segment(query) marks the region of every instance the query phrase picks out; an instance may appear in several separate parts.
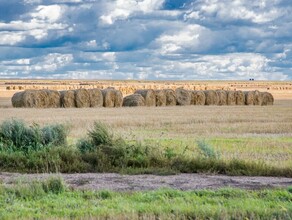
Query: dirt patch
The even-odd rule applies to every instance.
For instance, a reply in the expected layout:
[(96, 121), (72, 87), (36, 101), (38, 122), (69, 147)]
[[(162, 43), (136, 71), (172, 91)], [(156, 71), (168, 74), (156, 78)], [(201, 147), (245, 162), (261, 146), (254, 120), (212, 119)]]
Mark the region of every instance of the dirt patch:
[(161, 188), (170, 188), (184, 190), (212, 189), (216, 189), (229, 187), (247, 189), (256, 189), (280, 187), (287, 187), (292, 185), (292, 178), (266, 177), (229, 176), (217, 175), (191, 174), (183, 174), (167, 176), (145, 175), (123, 175), (110, 173), (104, 174), (86, 173), (88, 174), (28, 174), (6, 173), (0, 173), (0, 181), (4, 184), (14, 184), (20, 181), (27, 183), (31, 182), (33, 180), (42, 180), (56, 176), (61, 176), (69, 187), (76, 189), (106, 190), (121, 191), (136, 191), (153, 190)]

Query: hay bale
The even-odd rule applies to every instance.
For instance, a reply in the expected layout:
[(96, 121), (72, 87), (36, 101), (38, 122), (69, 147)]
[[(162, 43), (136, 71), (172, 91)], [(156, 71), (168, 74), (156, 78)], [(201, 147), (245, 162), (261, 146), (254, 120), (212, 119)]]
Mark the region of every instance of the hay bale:
[(166, 89), (164, 90), (166, 97), (166, 106), (175, 106), (176, 104), (176, 95), (174, 90), (170, 89)]
[(222, 106), (223, 105), (227, 105), (227, 95), (226, 91), (222, 90), (216, 90), (216, 92), (218, 96), (218, 105)]
[(117, 99), (116, 96), (116, 90), (111, 88), (107, 89), (103, 89), (102, 91), (103, 99), (103, 106), (106, 107), (111, 107), (109, 108), (115, 107), (116, 99)]
[(11, 99), (12, 105), (12, 106), (16, 108), (20, 108), (25, 107), (24, 104), (23, 100), (23, 96), (24, 92), (18, 92), (14, 94)]
[(47, 108), (57, 108), (61, 107), (61, 97), (60, 92), (59, 92), (55, 90), (44, 90), (46, 93), (48, 97), (48, 98), (47, 102), (48, 101), (46, 105)]
[(236, 101), (236, 105), (245, 105), (245, 95), (243, 91), (236, 91), (235, 94)]
[(215, 92), (217, 91), (211, 90), (208, 90), (204, 91), (206, 99), (205, 100), (205, 105), (217, 105), (219, 101), (219, 98), (217, 93)]
[(145, 100), (145, 105), (148, 106), (156, 106), (156, 98), (155, 91), (151, 89), (147, 89), (143, 90), (136, 90), (135, 93), (138, 94), (142, 95)]
[(244, 91), (245, 97), (245, 104), (248, 105), (254, 105), (254, 91), (246, 91), (245, 93)]
[(262, 102), (261, 105), (273, 105), (274, 103), (274, 98), (272, 94), (268, 92), (262, 92), (261, 94), (262, 98)]
[(254, 93), (254, 105), (262, 105), (262, 97), (261, 92), (260, 92), (257, 90), (255, 90)]
[(205, 93), (203, 91), (191, 91), (191, 105), (205, 105), (205, 98), (206, 100)]
[(100, 89), (89, 89), (88, 91), (90, 98), (90, 107), (102, 107), (103, 105), (103, 97), (102, 93)]
[(156, 102), (156, 106), (166, 106), (166, 94), (164, 90), (155, 90)]
[(122, 107), (123, 103), (123, 95), (121, 91), (119, 90), (115, 90), (115, 100), (114, 107)]
[(182, 105), (180, 106), (189, 105), (191, 104), (191, 96), (189, 91), (182, 88), (179, 88), (175, 90), (176, 96), (176, 101), (177, 105)]
[(79, 90), (75, 90), (75, 103), (77, 108), (86, 108), (90, 107), (90, 96), (89, 92), (85, 89), (77, 89)]
[(68, 108), (72, 108), (76, 107), (75, 100), (75, 91), (73, 90), (65, 90), (60, 92), (61, 96), (61, 107)]
[(133, 95), (126, 96), (123, 100), (123, 106), (129, 107), (140, 106), (145, 106), (145, 101), (144, 97), (140, 94), (131, 94)]
[(228, 91), (227, 94), (227, 105), (236, 105), (236, 98), (235, 91)]
[(21, 107), (32, 108), (45, 108), (47, 103), (48, 103), (48, 97), (45, 91), (41, 90), (28, 90), (24, 91), (21, 97), (22, 97), (22, 102), (23, 106)]

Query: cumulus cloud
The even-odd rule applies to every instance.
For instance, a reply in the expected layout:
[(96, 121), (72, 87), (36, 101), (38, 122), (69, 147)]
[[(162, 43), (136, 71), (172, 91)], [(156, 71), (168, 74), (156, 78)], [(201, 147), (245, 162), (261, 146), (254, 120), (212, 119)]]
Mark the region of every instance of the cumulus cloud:
[(291, 29), (292, 21), (292, 8), (290, 0), (262, 0), (258, 1), (248, 0), (237, 1), (221, 0), (99, 0), (12, 0), (0, 2), (0, 77), (7, 77), (67, 78), (110, 79), (245, 79), (251, 78), (266, 80), (276, 79), (283, 80), (292, 79), (292, 33)]

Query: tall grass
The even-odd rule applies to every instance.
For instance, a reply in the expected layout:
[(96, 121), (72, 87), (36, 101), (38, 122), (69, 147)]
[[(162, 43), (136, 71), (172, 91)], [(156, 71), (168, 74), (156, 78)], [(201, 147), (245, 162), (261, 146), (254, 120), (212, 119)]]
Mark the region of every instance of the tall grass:
[(49, 125), (41, 128), (39, 125), (35, 124), (28, 126), (21, 121), (13, 120), (3, 122), (0, 127), (0, 171), (35, 172), (119, 172), (136, 174), (139, 173), (171, 174), (180, 172), (189, 173), (215, 173), (231, 175), (242, 175), (281, 176), (292, 177), (292, 168), (279, 168), (267, 165), (261, 162), (250, 162), (236, 159), (226, 160), (220, 159), (219, 155), (210, 144), (205, 141), (197, 141), (197, 147), (198, 151), (193, 152), (193, 156), (186, 156), (186, 149), (181, 153), (177, 153), (173, 148), (167, 147), (163, 149), (158, 146), (148, 144), (136, 141), (126, 141), (122, 138), (116, 135), (105, 125), (96, 121), (93, 127), (88, 131), (87, 136), (79, 140), (76, 145), (69, 146), (66, 140), (67, 132), (63, 125)]

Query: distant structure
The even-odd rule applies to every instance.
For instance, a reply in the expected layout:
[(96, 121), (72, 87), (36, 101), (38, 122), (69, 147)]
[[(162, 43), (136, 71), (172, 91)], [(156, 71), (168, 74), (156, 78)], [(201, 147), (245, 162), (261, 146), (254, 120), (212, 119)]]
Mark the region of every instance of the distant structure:
[(254, 78), (250, 78), (249, 81), (254, 81)]

